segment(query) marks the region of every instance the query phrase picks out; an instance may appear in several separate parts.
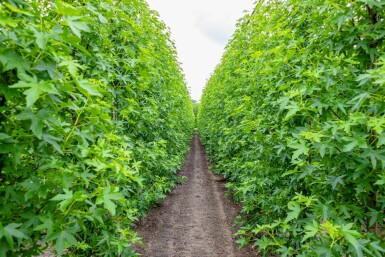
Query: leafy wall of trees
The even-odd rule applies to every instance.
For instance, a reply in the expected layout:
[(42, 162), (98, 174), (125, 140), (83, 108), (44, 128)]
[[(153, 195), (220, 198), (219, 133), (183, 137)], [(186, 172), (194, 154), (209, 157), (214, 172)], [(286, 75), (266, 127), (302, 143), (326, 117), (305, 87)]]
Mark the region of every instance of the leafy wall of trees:
[(232, 181), (226, 185), (243, 204), (243, 225), (238, 233), (241, 244), (254, 243), (263, 254), (275, 253), (284, 256), (383, 256), (385, 252), (384, 236), (385, 200), (385, 31), (385, 2), (372, 0), (353, 1), (349, 0), (301, 0), (275, 1), (259, 0), (252, 15), (246, 15), (238, 24), (238, 28), (229, 43), (222, 60), (205, 88), (198, 117), (199, 130), (215, 170), (223, 174)]
[(0, 2), (0, 256), (35, 256), (50, 244), (58, 256), (67, 253), (78, 256), (134, 256), (130, 245), (138, 239), (131, 225), (154, 204), (164, 198), (177, 181), (174, 175), (182, 164), (194, 126), (193, 108), (176, 55), (175, 48), (164, 25), (143, 0), (40, 1), (12, 0)]

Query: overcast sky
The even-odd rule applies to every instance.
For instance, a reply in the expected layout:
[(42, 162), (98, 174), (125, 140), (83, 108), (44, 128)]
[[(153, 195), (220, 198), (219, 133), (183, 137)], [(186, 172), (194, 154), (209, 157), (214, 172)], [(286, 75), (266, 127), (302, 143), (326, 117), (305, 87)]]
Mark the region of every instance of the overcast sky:
[(220, 60), (227, 42), (235, 30), (236, 21), (244, 15), (244, 11), (252, 12), (254, 0), (147, 0), (152, 10), (158, 11), (160, 17), (166, 24), (170, 28), (172, 40), (175, 42), (178, 53), (178, 57), (183, 69), (192, 98), (196, 100), (200, 100), (201, 94), (207, 80)]

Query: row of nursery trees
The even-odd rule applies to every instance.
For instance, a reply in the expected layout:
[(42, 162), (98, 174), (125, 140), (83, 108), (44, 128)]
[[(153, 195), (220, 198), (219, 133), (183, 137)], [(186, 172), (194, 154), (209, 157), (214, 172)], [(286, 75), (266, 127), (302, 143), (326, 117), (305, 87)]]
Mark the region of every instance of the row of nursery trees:
[(240, 20), (237, 30), (228, 44), (222, 60), (205, 88), (198, 116), (198, 127), (209, 156), (216, 170), (232, 180), (227, 185), (237, 199), (243, 203), (243, 217), (238, 242), (244, 244), (253, 243), (264, 255), (275, 254), (287, 256), (385, 256), (385, 250), (385, 68), (385, 2), (377, 0), (306, 0), (258, 0), (253, 13)]
[(132, 229), (133, 223), (178, 182), (174, 175), (183, 161), (194, 126), (193, 109), (176, 56), (174, 46), (164, 25), (143, 0), (100, 0), (64, 2), (52, 1), (9, 0), (0, 2), (0, 256), (35, 256), (48, 246), (59, 255), (68, 253), (72, 256), (134, 256), (131, 245), (139, 239)]

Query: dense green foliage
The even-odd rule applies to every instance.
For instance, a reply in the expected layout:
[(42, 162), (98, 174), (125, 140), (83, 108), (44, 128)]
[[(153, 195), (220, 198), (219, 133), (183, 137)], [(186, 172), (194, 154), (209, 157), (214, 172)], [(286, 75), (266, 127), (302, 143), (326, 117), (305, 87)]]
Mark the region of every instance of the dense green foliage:
[(294, 0), (282, 1), (260, 0), (257, 4), (253, 13), (243, 18), (238, 24), (238, 29), (229, 43), (222, 60), (205, 88), (198, 117), (199, 130), (215, 170), (222, 173), (232, 181), (227, 186), (243, 204), (243, 226), (238, 233), (240, 244), (251, 242), (264, 254), (274, 253), (285, 256), (385, 256), (384, 236), (385, 200), (385, 44), (385, 2), (374, 0), (327, 0)]
[(199, 102), (198, 102), (194, 100), (192, 100), (193, 108), (193, 112), (196, 120), (197, 122), (197, 118), (199, 109)]
[(60, 255), (67, 253), (77, 256), (132, 256), (131, 243), (139, 240), (132, 229), (133, 222), (156, 202), (160, 201), (178, 180), (174, 175), (182, 164), (194, 126), (193, 108), (176, 56), (174, 47), (163, 24), (143, 0), (103, 1), (98, 0), (65, 2), (45, 0), (10, 0), (0, 2), (0, 256), (33, 256), (49, 245)]

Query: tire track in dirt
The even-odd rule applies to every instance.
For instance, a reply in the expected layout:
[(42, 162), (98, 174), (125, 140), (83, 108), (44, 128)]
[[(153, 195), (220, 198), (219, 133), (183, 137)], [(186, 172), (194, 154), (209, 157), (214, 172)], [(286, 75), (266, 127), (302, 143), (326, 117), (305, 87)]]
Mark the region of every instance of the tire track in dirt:
[(177, 186), (169, 196), (158, 207), (154, 209), (144, 221), (142, 225), (137, 227), (137, 231), (143, 239), (144, 246), (136, 248), (144, 257), (237, 257), (256, 256), (250, 249), (243, 249), (239, 251), (232, 237), (235, 229), (232, 227), (233, 221), (239, 210), (239, 206), (225, 196), (225, 188), (214, 175), (208, 172), (208, 165), (203, 147), (197, 135), (195, 135), (190, 145), (191, 149), (187, 161), (179, 175), (187, 176), (187, 181), (181, 185)]

